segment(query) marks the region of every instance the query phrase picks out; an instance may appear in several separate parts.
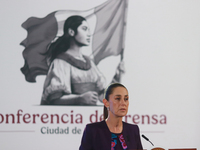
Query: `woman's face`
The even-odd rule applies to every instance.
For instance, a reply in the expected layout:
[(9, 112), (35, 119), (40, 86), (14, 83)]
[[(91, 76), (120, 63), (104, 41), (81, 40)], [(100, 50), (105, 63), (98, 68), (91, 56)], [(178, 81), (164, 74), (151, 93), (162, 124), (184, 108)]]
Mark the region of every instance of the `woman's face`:
[(116, 117), (122, 117), (126, 115), (128, 111), (129, 102), (129, 98), (127, 89), (126, 89), (123, 87), (118, 87), (114, 88), (113, 92), (110, 96), (109, 94), (109, 101), (108, 101), (111, 115), (114, 115)]
[(85, 21), (83, 21), (81, 25), (77, 28), (77, 33), (74, 37), (77, 42), (85, 46), (88, 46), (90, 43), (90, 35), (91, 37), (89, 26), (87, 22)]

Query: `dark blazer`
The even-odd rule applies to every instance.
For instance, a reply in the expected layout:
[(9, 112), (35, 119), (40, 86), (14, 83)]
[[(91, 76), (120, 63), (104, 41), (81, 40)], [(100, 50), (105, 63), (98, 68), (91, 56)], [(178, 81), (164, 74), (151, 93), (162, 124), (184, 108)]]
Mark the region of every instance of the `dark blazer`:
[[(101, 121), (101, 122), (94, 123), (86, 125), (86, 127), (84, 131), (81, 143), (79, 150), (111, 150), (111, 133), (107, 126), (106, 122), (105, 121)], [(123, 122), (123, 129), (122, 133), (124, 137), (126, 143), (129, 150), (143, 149), (141, 142), (140, 137), (139, 129), (137, 125), (130, 124)]]

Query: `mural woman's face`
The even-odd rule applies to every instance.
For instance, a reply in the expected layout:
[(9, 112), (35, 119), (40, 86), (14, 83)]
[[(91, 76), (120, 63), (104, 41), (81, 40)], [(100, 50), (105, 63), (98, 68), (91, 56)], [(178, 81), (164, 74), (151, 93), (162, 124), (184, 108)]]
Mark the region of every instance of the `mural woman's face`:
[(77, 28), (77, 33), (74, 37), (77, 42), (85, 46), (88, 46), (90, 43), (90, 38), (91, 34), (90, 33), (90, 29), (88, 23), (85, 21), (83, 21), (81, 25)]

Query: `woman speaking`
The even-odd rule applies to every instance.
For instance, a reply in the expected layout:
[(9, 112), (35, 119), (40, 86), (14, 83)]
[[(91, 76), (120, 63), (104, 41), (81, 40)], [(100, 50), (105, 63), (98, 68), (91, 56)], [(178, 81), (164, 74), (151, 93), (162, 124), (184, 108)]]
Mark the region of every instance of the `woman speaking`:
[(141, 142), (140, 137), (139, 129), (137, 125), (129, 124), (122, 121), (122, 117), (126, 115), (128, 111), (129, 101), (128, 91), (125, 86), (119, 83), (116, 83), (112, 84), (106, 89), (105, 94), (105, 98), (103, 99), (104, 107), (104, 121), (99, 122), (90, 124), (87, 125), (84, 132), (79, 150), (128, 150), (143, 149)]

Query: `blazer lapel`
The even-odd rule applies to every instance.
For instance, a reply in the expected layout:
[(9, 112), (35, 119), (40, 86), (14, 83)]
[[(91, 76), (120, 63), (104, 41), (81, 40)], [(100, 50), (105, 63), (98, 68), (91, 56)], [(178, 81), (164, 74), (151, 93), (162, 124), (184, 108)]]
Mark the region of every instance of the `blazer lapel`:
[(135, 136), (132, 134), (135, 134), (131, 132), (132, 130), (130, 127), (123, 122), (123, 132), (122, 133), (124, 137), (126, 145), (127, 145), (128, 149), (133, 149), (136, 145), (135, 140)]

